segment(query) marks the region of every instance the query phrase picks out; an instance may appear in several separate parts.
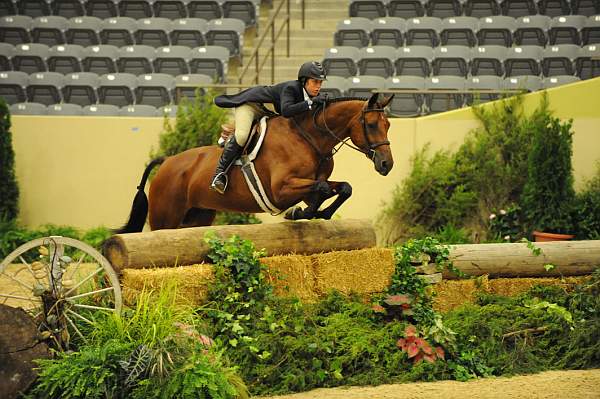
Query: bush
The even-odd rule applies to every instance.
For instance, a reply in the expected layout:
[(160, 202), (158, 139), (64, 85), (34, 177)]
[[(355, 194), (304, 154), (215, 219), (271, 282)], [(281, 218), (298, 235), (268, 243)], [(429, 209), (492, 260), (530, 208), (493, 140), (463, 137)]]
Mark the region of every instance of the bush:
[(14, 221), (18, 215), (18, 207), (19, 191), (15, 176), (14, 161), (14, 152), (12, 146), (11, 121), (8, 107), (4, 99), (0, 97), (0, 223)]
[(595, 176), (585, 184), (584, 188), (576, 195), (577, 225), (577, 238), (582, 239), (600, 239), (600, 162), (598, 162)]

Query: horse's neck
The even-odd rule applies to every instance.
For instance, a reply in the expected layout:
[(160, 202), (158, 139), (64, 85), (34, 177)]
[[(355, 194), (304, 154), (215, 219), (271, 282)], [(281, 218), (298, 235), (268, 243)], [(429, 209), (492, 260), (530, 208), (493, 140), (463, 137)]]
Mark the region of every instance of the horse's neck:
[[(323, 153), (328, 153), (341, 141), (349, 137), (350, 133), (349, 127), (351, 119), (355, 117), (360, 104), (355, 104), (355, 101), (340, 102), (332, 103), (326, 106), (324, 111), (320, 111), (315, 119), (312, 113), (305, 119), (303, 126)], [(315, 126), (315, 121), (318, 126)]]

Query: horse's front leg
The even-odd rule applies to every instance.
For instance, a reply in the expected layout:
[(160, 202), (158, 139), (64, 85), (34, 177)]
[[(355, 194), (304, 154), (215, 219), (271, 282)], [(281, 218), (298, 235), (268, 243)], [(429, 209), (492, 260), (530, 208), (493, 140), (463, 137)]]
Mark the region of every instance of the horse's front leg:
[(327, 182), (323, 181), (316, 181), (311, 187), (304, 200), (308, 206), (303, 209), (298, 206), (296, 206), (287, 211), (284, 217), (289, 220), (310, 219), (317, 217), (319, 208), (323, 202), (334, 195), (334, 193)]
[(331, 182), (327, 182), (332, 193), (330, 197), (336, 195), (338, 196), (330, 205), (322, 210), (318, 211), (314, 217), (316, 218), (320, 218), (329, 220), (337, 210), (352, 194), (352, 188), (350, 184), (346, 182)]

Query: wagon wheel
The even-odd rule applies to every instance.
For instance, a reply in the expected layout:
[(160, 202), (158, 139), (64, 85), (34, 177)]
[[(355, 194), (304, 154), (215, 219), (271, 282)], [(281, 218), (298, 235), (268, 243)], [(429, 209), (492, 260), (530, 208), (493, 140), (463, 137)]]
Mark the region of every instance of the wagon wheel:
[(40, 337), (51, 339), (57, 348), (63, 350), (69, 347), (70, 337), (75, 334), (85, 341), (82, 331), (86, 325), (93, 325), (93, 321), (99, 313), (120, 312), (122, 304), (121, 291), (117, 275), (108, 261), (93, 247), (74, 239), (58, 236), (53, 236), (33, 240), (22, 245), (12, 252), (0, 264), (0, 303), (15, 307), (21, 307), (29, 313), (38, 325)]

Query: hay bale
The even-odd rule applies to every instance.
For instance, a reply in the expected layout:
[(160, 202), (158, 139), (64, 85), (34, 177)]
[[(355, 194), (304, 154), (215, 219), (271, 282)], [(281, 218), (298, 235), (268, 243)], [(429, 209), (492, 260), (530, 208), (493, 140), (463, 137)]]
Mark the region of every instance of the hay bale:
[(314, 265), (316, 273), (316, 291), (318, 295), (324, 295), (333, 288), (347, 294), (354, 292), (360, 294), (371, 294), (385, 291), (390, 283), (391, 276), (394, 270), (393, 251), (389, 249), (379, 248), (364, 249), (349, 251), (338, 251), (312, 255)]
[(274, 287), (274, 293), (279, 296), (295, 296), (304, 301), (313, 302), (317, 300), (318, 296), (315, 290), (315, 274), (310, 256), (294, 255), (283, 255), (263, 258), (259, 260), (268, 268), (267, 273), (270, 282)]
[(488, 276), (484, 275), (474, 279), (458, 280), (443, 280), (430, 288), (436, 293), (433, 302), (433, 306), (436, 311), (442, 312), (446, 312), (467, 303), (474, 303), (479, 293), (489, 291), (489, 283)]
[(524, 293), (536, 285), (545, 285), (543, 286), (553, 285), (558, 286), (564, 289), (568, 292), (572, 291), (575, 286), (585, 281), (590, 276), (581, 276), (577, 277), (551, 278), (509, 278), (493, 279), (489, 281), (490, 293), (505, 296), (515, 296)]
[(177, 287), (177, 299), (179, 303), (189, 305), (200, 305), (206, 300), (208, 292), (208, 286), (214, 278), (212, 266), (208, 264), (196, 264), (198, 265), (182, 266), (167, 268), (143, 269), (124, 269), (121, 278), (123, 289), (123, 299), (126, 304), (133, 304), (135, 299), (144, 288), (151, 290), (159, 290), (168, 283), (175, 283)]

